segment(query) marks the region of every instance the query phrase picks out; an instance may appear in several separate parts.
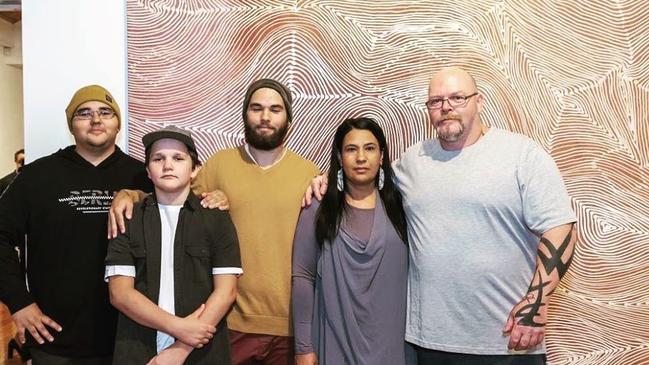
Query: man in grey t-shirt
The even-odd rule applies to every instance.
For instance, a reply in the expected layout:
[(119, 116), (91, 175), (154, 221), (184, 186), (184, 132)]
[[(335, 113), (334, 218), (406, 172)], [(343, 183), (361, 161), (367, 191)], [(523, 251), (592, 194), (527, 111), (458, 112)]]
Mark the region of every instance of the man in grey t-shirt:
[(431, 78), (427, 108), (438, 138), (413, 145), (395, 164), (396, 183), (403, 195), (409, 230), (410, 258), (408, 310), (406, 340), (415, 345), (419, 364), (543, 364), (545, 360), (543, 343), (549, 297), (568, 268), (575, 246), (574, 223), (576, 219), (558, 169), (548, 154), (532, 140), (524, 136), (485, 126), (480, 119), (484, 97), (478, 91), (473, 77), (460, 68), (445, 68)]
[[(574, 223), (576, 219), (558, 169), (549, 155), (535, 142), (525, 136), (485, 126), (480, 119), (484, 98), (471, 75), (459, 68), (445, 68), (431, 78), (427, 106), (431, 122), (437, 132), (438, 140), (428, 140), (410, 147), (394, 165), (397, 186), (402, 194), (407, 221), (410, 256), (406, 340), (415, 345), (418, 365), (464, 365), (545, 364), (544, 340), (549, 297), (567, 271), (575, 246)], [(313, 180), (313, 191), (318, 200), (326, 189), (326, 181), (320, 177)], [(305, 205), (310, 202), (312, 188), (305, 195)]]

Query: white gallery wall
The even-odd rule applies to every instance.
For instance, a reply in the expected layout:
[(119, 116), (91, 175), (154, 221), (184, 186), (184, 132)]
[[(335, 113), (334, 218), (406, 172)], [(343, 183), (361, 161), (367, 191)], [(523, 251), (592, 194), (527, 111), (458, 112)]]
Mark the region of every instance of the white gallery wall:
[(58, 1), (36, 0), (25, 0), (22, 4), (23, 50), (23, 72), (25, 144), (27, 161), (32, 161), (74, 143), (73, 139), (67, 128), (65, 109), (73, 93), (80, 87), (90, 84), (99, 84), (109, 89), (120, 105), (122, 116), (122, 131), (118, 137), (118, 145), (126, 151), (127, 101), (126, 11), (125, 0), (62, 0)]
[(13, 24), (0, 19), (0, 143), (0, 178), (16, 169), (13, 159), (16, 151), (23, 147), (23, 118), (22, 89), (22, 71), (20, 67), (20, 22)]

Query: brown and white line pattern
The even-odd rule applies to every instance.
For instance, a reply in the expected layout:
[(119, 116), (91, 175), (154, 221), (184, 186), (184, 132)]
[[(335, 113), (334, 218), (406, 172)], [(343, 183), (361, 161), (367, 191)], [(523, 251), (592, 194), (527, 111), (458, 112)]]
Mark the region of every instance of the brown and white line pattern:
[(649, 1), (542, 1), (538, 0), (406, 1), (288, 1), (128, 0), (129, 148), (136, 157), (143, 158), (141, 135), (170, 122), (193, 131), (203, 160), (219, 149), (240, 144), (243, 140), (241, 113), (243, 93), (250, 81), (266, 76), (286, 82), (295, 97), (295, 121), (288, 145), (326, 170), (330, 142), (335, 128), (345, 117), (365, 115), (376, 118), (386, 130), (395, 159), (411, 144), (432, 136), (424, 106), (428, 79), (435, 70), (447, 65), (462, 65), (475, 75), (487, 101), (483, 118), (488, 124), (529, 135), (550, 152), (560, 167), (579, 218), (579, 242), (574, 262), (552, 302), (547, 342), (551, 364), (649, 364), (649, 215), (649, 26)]

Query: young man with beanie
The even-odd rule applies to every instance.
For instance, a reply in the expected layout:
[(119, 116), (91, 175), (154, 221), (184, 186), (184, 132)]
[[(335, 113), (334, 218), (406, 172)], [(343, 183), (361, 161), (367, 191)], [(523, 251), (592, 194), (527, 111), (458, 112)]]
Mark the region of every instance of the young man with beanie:
[[(318, 167), (283, 146), (293, 117), (291, 92), (281, 83), (270, 79), (262, 79), (252, 83), (245, 94), (243, 106), (243, 115), (246, 144), (217, 152), (205, 164), (192, 184), (192, 188), (198, 195), (219, 190), (229, 198), (231, 216), (237, 230), (245, 274), (239, 278), (237, 298), (228, 317), (232, 360), (232, 364), (294, 364), (294, 355), (292, 329), (290, 323), (291, 258), (293, 238), (300, 210), (302, 195), (312, 177), (318, 173)], [(126, 192), (118, 194), (112, 208), (111, 218), (115, 212), (116, 225), (123, 229), (122, 212), (130, 217), (130, 202), (136, 194)]]
[(238, 242), (235, 229), (227, 212), (203, 208), (198, 197), (190, 191), (191, 180), (199, 171), (200, 163), (195, 145), (190, 133), (172, 125), (143, 136), (147, 172), (154, 185), (154, 193), (135, 206), (125, 233), (110, 241), (106, 261), (106, 277), (108, 281), (111, 301), (120, 311), (113, 364), (144, 364), (149, 362), (169, 364), (230, 364), (228, 336), (225, 316), (236, 296), (236, 277), (242, 273)]
[[(75, 144), (25, 166), (0, 199), (0, 300), (8, 306), (17, 327), (19, 340), (24, 343), (33, 355), (33, 365), (80, 364), (109, 364), (112, 360), (117, 313), (109, 303), (107, 287), (103, 281), (104, 271), (103, 263), (108, 242), (104, 234), (106, 215), (115, 191), (127, 187), (150, 191), (150, 182), (147, 178), (142, 163), (124, 154), (115, 144), (121, 118), (119, 106), (111, 94), (101, 86), (90, 85), (77, 90), (65, 111), (69, 129), (75, 140)], [(13, 247), (26, 236), (26, 276), (17, 258)]]

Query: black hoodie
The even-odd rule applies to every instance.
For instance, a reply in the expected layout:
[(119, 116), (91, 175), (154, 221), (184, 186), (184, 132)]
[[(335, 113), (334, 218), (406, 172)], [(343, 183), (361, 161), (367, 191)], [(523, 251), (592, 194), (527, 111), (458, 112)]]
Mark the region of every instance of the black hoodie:
[[(13, 313), (36, 301), (42, 312), (64, 327), (61, 333), (49, 329), (55, 340), (39, 346), (27, 332), (28, 346), (37, 346), (47, 353), (68, 357), (86, 357), (109, 356), (113, 351), (117, 313), (109, 302), (107, 286), (103, 279), (107, 242), (107, 214), (114, 192), (125, 188), (152, 191), (152, 186), (142, 163), (124, 154), (119, 148), (96, 167), (75, 152), (73, 145), (48, 156), (37, 160), (25, 166), (22, 171), (0, 199), (0, 300), (6, 304)], [(17, 259), (14, 247), (27, 235), (27, 275), (29, 290), (26, 286), (24, 273)]]

